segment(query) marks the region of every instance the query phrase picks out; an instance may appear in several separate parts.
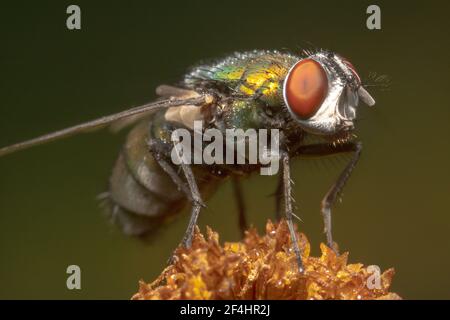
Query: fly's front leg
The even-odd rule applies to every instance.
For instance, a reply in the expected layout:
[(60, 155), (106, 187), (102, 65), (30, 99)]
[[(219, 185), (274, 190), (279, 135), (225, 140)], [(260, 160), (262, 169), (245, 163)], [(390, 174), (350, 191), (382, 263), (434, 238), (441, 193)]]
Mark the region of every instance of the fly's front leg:
[(329, 190), (323, 199), (321, 203), (321, 209), (324, 221), (324, 224), (327, 241), (328, 246), (334, 250), (337, 251), (334, 245), (332, 236), (331, 223), (331, 208), (336, 201), (337, 197), (342, 190), (345, 184), (349, 178), (358, 161), (359, 160), (362, 148), (362, 143), (356, 143), (352, 145), (354, 149), (354, 154), (352, 158), (341, 173), (336, 181)]
[(326, 235), (327, 245), (337, 253), (337, 251), (334, 245), (332, 234), (331, 209), (337, 198), (350, 176), (360, 157), (362, 146), (361, 142), (349, 142), (336, 145), (328, 144), (317, 144), (304, 146), (296, 150), (296, 155), (311, 156), (326, 156), (340, 153), (353, 152), (353, 156), (339, 176), (335, 183), (334, 183), (326, 194), (321, 203), (321, 210), (324, 222), (324, 231)]
[(294, 227), (292, 217), (293, 217), (292, 200), (292, 190), (290, 170), (290, 158), (287, 152), (283, 152), (282, 155), (283, 183), (284, 197), (283, 195), (285, 206), (284, 204), (286, 219), (290, 234), (292, 246), (296, 257), (299, 271), (301, 274), (304, 271), (300, 248), (299, 249), (297, 238)]

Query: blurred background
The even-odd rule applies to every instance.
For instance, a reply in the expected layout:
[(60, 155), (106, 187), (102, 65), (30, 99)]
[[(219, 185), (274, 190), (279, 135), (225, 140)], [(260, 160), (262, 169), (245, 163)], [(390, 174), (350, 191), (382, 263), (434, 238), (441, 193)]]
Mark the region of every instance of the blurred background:
[[(446, 2), (378, 1), (261, 1), (186, 1), (182, 3), (139, 1), (97, 1), (9, 2), (0, 4), (0, 146), (6, 145), (146, 102), (155, 98), (154, 89), (160, 84), (178, 82), (189, 66), (203, 59), (221, 57), (234, 51), (287, 48), (295, 51), (309, 43), (338, 52), (351, 60), (364, 80), (371, 72), (390, 75), (391, 83), (389, 91), (370, 90), (377, 102), (374, 108), (361, 107), (358, 134), (364, 145), (363, 156), (344, 191), (343, 202), (334, 209), (334, 235), (342, 251), (350, 251), (350, 262), (379, 265), (382, 270), (391, 267), (397, 269), (392, 290), (407, 299), (450, 299), (450, 211), (448, 206), (450, 170), (450, 110), (448, 88), (448, 7)], [(7, 299), (129, 299), (137, 289), (139, 279), (153, 280), (164, 267), (167, 259), (182, 237), (188, 218), (187, 213), (160, 232), (153, 243), (147, 244), (125, 237), (104, 219), (95, 197), (106, 189), (109, 175), (126, 133), (114, 135), (105, 130), (31, 149), (0, 159), (0, 298)], [(303, 219), (298, 228), (312, 241), (313, 254), (319, 254), (319, 243), (323, 240), (320, 201), (348, 159), (344, 156), (327, 160), (297, 160), (294, 165), (295, 195), (299, 208), (297, 214)], [(199, 221), (202, 228), (208, 225), (219, 231), (223, 242), (240, 240), (230, 183), (225, 183), (210, 200)], [(249, 219), (262, 233), (266, 220), (274, 216), (273, 198), (269, 197), (276, 185), (276, 178), (256, 175), (244, 182)], [(82, 28), (79, 32), (66, 29), (66, 7), (74, 3), (81, 7)], [(382, 30), (372, 31), (366, 28), (366, 7), (371, 4), (380, 5)], [(66, 289), (66, 267), (72, 264), (80, 265), (82, 289), (70, 291)]]

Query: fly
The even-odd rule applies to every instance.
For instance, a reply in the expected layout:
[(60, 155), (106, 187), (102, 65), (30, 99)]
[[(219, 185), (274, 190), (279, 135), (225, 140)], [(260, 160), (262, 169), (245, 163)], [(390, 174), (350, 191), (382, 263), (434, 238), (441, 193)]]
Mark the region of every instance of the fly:
[[(262, 164), (203, 164), (173, 163), (171, 154), (174, 144), (171, 138), (173, 132), (180, 128), (186, 129), (194, 136), (194, 122), (200, 121), (204, 130), (215, 129), (224, 134), (229, 129), (279, 129), (279, 152), (281, 169), (276, 195), (277, 218), (281, 217), (282, 206), (289, 227), (292, 247), (296, 255), (299, 271), (303, 273), (303, 265), (293, 225), (293, 211), (291, 191), (291, 159), (300, 156), (324, 156), (342, 153), (353, 153), (351, 159), (324, 197), (321, 203), (327, 245), (334, 249), (331, 224), (331, 209), (358, 161), (363, 146), (353, 133), (357, 110), (360, 100), (371, 107), (376, 102), (365, 89), (355, 68), (350, 62), (338, 54), (325, 50), (305, 51), (297, 55), (283, 52), (254, 50), (250, 52), (236, 53), (216, 62), (196, 66), (175, 86), (162, 85), (155, 90), (159, 97), (157, 101), (81, 124), (0, 149), (0, 156), (41, 144), (110, 125), (118, 127), (132, 123), (134, 127), (129, 133), (115, 165), (109, 183), (109, 190), (102, 195), (103, 202), (108, 206), (110, 217), (128, 235), (140, 236), (150, 233), (172, 215), (179, 213), (187, 203), (191, 203), (191, 217), (180, 246), (191, 247), (194, 228), (201, 210), (205, 205), (204, 200), (222, 180), (228, 177), (232, 179), (239, 210), (239, 223), (242, 231), (247, 225), (240, 183), (240, 178), (258, 170)], [(315, 137), (318, 142), (306, 143), (308, 136)]]

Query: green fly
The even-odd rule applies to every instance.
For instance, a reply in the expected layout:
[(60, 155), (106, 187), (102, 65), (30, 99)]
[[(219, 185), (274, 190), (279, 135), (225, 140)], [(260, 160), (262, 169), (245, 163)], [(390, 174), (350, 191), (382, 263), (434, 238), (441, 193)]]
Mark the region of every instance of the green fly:
[[(341, 153), (353, 153), (351, 159), (323, 199), (321, 208), (328, 247), (334, 248), (331, 225), (331, 208), (359, 159), (362, 146), (353, 133), (357, 110), (360, 100), (370, 107), (376, 103), (366, 90), (353, 65), (340, 55), (326, 50), (304, 51), (298, 54), (275, 51), (256, 51), (236, 53), (221, 60), (193, 67), (176, 86), (161, 85), (156, 91), (159, 98), (154, 102), (58, 131), (30, 140), (0, 149), (0, 156), (61, 138), (111, 125), (119, 127), (129, 124), (134, 124), (118, 157), (109, 182), (109, 190), (101, 196), (108, 206), (110, 217), (126, 234), (140, 236), (150, 233), (170, 216), (179, 213), (187, 203), (191, 203), (191, 217), (180, 245), (187, 247), (191, 245), (194, 229), (205, 199), (217, 185), (227, 177), (232, 178), (238, 205), (240, 228), (245, 231), (246, 223), (243, 200), (239, 182), (241, 177), (249, 175), (259, 169), (262, 164), (203, 164), (173, 163), (171, 155), (174, 144), (171, 133), (180, 128), (185, 128), (193, 135), (194, 121), (200, 121), (205, 129), (216, 129), (225, 134), (227, 129), (279, 129), (279, 156), (281, 168), (279, 183), (275, 193), (278, 219), (282, 207), (290, 230), (292, 247), (296, 255), (299, 270), (303, 273), (303, 266), (293, 223), (293, 209), (291, 193), (291, 159), (298, 156), (323, 156)], [(308, 136), (315, 137), (317, 142), (307, 144)]]

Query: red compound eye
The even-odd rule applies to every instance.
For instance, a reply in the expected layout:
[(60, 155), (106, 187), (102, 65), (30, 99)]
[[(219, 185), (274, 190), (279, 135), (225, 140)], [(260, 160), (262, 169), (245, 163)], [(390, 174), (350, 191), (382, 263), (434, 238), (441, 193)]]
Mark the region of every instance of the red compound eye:
[(286, 78), (285, 89), (284, 93), (286, 102), (291, 111), (297, 115), (300, 119), (307, 119), (313, 116), (320, 107), (326, 96), (328, 91), (328, 80), (325, 71), (319, 63), (312, 59), (305, 59), (295, 65)]

